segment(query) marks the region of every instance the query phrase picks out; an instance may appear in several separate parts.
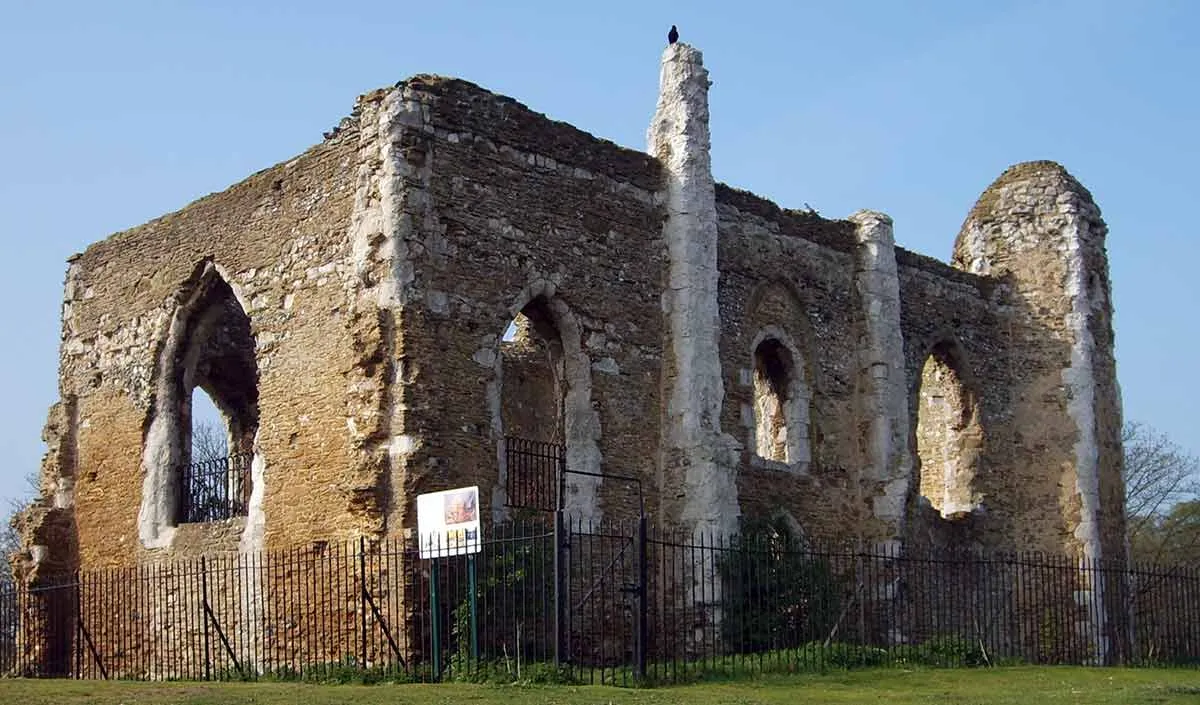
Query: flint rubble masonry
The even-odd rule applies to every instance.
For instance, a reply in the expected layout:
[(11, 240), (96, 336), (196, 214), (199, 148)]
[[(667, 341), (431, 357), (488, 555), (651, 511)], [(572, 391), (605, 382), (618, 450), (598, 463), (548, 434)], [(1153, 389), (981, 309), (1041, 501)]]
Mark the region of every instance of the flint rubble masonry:
[[(1031, 348), (1030, 357), (1042, 363), (1031, 389), (1057, 388), (1054, 394), (1042, 394), (1037, 410), (1044, 415), (1036, 430), (1052, 429), (1071, 444), (1054, 448), (1062, 474), (1057, 480), (1064, 507), (1063, 528), (1080, 559), (1097, 560), (1122, 557), (1124, 516), (1118, 503), (1105, 500), (1104, 486), (1119, 486), (1121, 473), (1118, 433), (1120, 402), (1112, 370), (1111, 313), (1104, 249), (1105, 226), (1087, 191), (1057, 163), (1032, 162), (1011, 167), (985, 192), (967, 220), (957, 242), (955, 262), (974, 271), (1008, 276), (1015, 286), (1014, 313), (1039, 328), (1036, 340), (1052, 342), (1054, 355), (1042, 362), (1035, 355), (1047, 356)], [(1081, 602), (1105, 606), (1104, 582), (1088, 578), (1088, 586), (1077, 595)], [(1097, 662), (1107, 662), (1110, 645), (1106, 636), (1094, 645)], [(1099, 622), (1097, 633), (1106, 634), (1107, 611), (1101, 607), (1087, 611)], [(1059, 288), (1046, 286), (1047, 276), (1054, 276)], [(1027, 523), (1045, 521), (1044, 517), (1026, 516)], [(1034, 428), (1027, 432), (1036, 439)]]
[[(571, 475), (566, 507), (577, 520), (628, 521), (646, 507), (658, 529), (718, 537), (735, 532), (740, 519), (791, 515), (814, 540), (905, 541), (905, 549), (971, 544), (986, 550), (1038, 550), (1111, 560), (1123, 556), (1120, 422), (1103, 222), (1087, 191), (1056, 163), (1016, 164), (984, 192), (962, 226), (952, 265), (895, 247), (890, 218), (864, 210), (845, 221), (787, 208), (712, 181), (706, 73), (698, 50), (678, 43), (662, 54), (658, 108), (648, 131), (649, 154), (619, 147), (461, 79), (420, 75), (363, 95), (337, 129), (306, 152), (161, 218), (94, 244), (70, 261), (65, 290), (58, 401), (47, 422), (41, 499), (20, 521), (23, 547), (13, 566), (24, 584), (48, 584), (79, 571), (193, 558), (207, 553), (291, 549), (344, 540), (402, 540), (412, 534), (414, 497), (424, 492), (478, 483), (483, 510), (506, 519), (505, 432), (563, 444), (568, 469), (637, 478), (636, 485)], [(249, 320), (250, 350), (257, 371), (258, 419), (248, 517), (172, 526), (172, 465), (186, 455), (186, 398), (171, 405), (164, 350), (189, 349), (175, 311), (187, 303), (187, 283), (207, 261), (217, 268)], [(931, 347), (950, 342), (979, 427), (967, 433), (982, 509), (952, 521), (912, 506), (921, 369)], [(553, 371), (533, 380), (555, 394), (536, 408), (522, 404), (520, 368), (501, 365), (504, 327), (537, 298), (558, 330), (562, 351)], [(754, 351), (769, 337), (790, 362), (786, 393), (759, 397), (771, 443), (755, 444)], [(1119, 625), (1121, 595), (1095, 584), (1077, 592)], [(272, 584), (250, 581), (245, 594), (271, 596)], [(717, 569), (710, 561), (693, 574), (690, 590)]]

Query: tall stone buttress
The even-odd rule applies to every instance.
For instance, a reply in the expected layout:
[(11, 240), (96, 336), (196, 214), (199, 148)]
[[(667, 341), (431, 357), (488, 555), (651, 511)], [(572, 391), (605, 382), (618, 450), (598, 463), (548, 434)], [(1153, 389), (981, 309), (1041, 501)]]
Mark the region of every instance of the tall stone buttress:
[(662, 56), (658, 105), (648, 133), (648, 152), (663, 163), (665, 176), (662, 194), (667, 214), (663, 232), (670, 266), (662, 302), (666, 325), (663, 372), (664, 399), (661, 474), (662, 506), (666, 523), (691, 531), (728, 535), (737, 529), (738, 507), (736, 482), (737, 440), (721, 431), (720, 416), (724, 394), (719, 347), (720, 326), (718, 305), (717, 220), (714, 183), (711, 171), (708, 90), (710, 84), (700, 51), (683, 43), (669, 45)]
[(899, 536), (913, 469), (909, 437), (908, 391), (905, 374), (900, 295), (892, 219), (885, 214), (864, 210), (851, 214), (849, 220), (855, 224), (856, 250), (855, 282), (864, 324), (858, 349), (860, 417), (867, 434), (862, 438), (863, 462), (860, 484), (874, 518), (884, 524), (884, 530), (876, 535)]

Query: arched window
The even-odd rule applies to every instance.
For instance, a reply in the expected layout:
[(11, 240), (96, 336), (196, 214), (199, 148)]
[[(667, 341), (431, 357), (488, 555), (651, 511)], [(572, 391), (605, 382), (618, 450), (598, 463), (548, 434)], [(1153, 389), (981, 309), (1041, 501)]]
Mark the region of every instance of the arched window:
[(964, 383), (960, 373), (961, 359), (956, 347), (949, 343), (941, 343), (933, 348), (923, 364), (918, 393), (917, 429), (916, 436), (919, 465), (919, 494), (944, 517), (953, 517), (973, 510), (979, 504), (973, 487), (982, 438), (978, 420), (978, 412), (976, 400)]
[(562, 337), (545, 297), (537, 297), (525, 306), (514, 318), (507, 328), (500, 346), (502, 389), (500, 411), (505, 436), (506, 478), (506, 498), (509, 506), (529, 509), (552, 510), (557, 508), (559, 475), (565, 463), (564, 364)]
[(788, 462), (788, 426), (785, 411), (788, 404), (788, 383), (792, 365), (789, 353), (776, 339), (766, 339), (756, 348), (754, 356), (754, 395), (756, 452), (762, 458), (784, 462)]
[(549, 281), (532, 282), (521, 294), (497, 345), (488, 397), (492, 415), (492, 430), (498, 445), (498, 481), (492, 492), (492, 510), (497, 521), (503, 521), (509, 516), (507, 508), (555, 509), (561, 500), (562, 506), (570, 515), (581, 520), (598, 520), (601, 458), (598, 442), (600, 435), (600, 415), (592, 400), (592, 360), (582, 346), (583, 336), (580, 323)]
[(753, 356), (753, 436), (751, 445), (756, 456), (765, 460), (783, 463), (798, 469), (805, 469), (810, 459), (809, 436), (809, 406), (811, 398), (797, 351), (781, 338), (767, 335), (755, 346)]
[(258, 373), (250, 321), (233, 290), (211, 263), (203, 264), (177, 310), (159, 357), (155, 402), (143, 452), (144, 484), (139, 526), (144, 542), (154, 543), (163, 527), (184, 523), (217, 521), (246, 514), (250, 490), (251, 458), (259, 422), (258, 399)]
[(506, 434), (545, 443), (560, 444), (564, 441), (563, 397), (564, 378), (562, 338), (544, 299), (539, 297), (531, 302), (515, 316), (500, 347), (503, 385), (502, 406), (502, 421)]

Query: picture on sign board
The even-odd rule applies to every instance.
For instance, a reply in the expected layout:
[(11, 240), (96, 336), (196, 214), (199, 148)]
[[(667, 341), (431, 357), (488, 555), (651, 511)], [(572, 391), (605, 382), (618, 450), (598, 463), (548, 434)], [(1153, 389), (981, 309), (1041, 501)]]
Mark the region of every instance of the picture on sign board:
[(446, 557), (480, 552), (481, 534), (479, 515), (478, 487), (467, 487), (419, 495), (417, 499), (418, 531), (420, 539), (420, 558)]
[(477, 521), (477, 488), (468, 488), (466, 489), (449, 491), (444, 496), (445, 524), (448, 526)]

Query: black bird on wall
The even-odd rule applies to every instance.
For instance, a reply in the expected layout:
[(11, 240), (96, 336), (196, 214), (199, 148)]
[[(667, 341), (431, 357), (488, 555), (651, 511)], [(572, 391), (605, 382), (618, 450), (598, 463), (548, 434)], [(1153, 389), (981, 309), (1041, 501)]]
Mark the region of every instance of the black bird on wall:
[(668, 40), (669, 44), (675, 44), (679, 38), (679, 34), (675, 25), (672, 25), (670, 30), (668, 34)]

